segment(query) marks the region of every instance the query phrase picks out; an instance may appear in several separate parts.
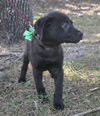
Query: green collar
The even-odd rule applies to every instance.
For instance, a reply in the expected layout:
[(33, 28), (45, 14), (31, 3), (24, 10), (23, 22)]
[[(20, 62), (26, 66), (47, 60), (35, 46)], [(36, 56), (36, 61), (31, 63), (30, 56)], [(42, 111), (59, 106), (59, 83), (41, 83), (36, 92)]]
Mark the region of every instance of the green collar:
[(31, 41), (33, 36), (34, 31), (35, 33), (35, 28), (34, 27), (30, 27), (27, 31), (26, 29), (24, 33), (23, 34), (23, 38), (24, 36), (25, 40), (27, 40)]

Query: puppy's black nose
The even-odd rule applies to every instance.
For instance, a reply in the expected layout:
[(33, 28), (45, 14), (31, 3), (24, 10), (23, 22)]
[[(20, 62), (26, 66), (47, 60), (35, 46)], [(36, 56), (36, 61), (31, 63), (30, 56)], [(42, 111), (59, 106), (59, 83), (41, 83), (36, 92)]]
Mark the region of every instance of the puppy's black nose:
[(83, 37), (83, 33), (79, 31), (78, 33), (79, 37), (83, 38), (81, 37)]

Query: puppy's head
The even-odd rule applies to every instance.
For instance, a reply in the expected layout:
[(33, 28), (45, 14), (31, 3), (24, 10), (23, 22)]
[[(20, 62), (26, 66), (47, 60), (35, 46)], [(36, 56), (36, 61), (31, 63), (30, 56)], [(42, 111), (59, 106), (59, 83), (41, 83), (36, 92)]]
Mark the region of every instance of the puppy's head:
[(50, 13), (47, 15), (41, 18), (36, 22), (34, 26), (37, 33), (38, 34), (39, 34), (40, 41), (45, 45), (50, 47), (54, 47), (60, 45), (62, 43), (77, 43), (82, 39), (83, 33), (74, 27), (73, 23), (65, 14), (58, 12), (54, 12)]

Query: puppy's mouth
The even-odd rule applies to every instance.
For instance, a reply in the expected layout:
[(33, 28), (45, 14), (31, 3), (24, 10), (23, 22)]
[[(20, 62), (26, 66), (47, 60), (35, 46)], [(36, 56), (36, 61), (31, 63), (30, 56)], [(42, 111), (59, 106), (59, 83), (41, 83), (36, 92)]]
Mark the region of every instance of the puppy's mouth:
[(81, 35), (77, 37), (76, 41), (73, 43), (77, 43), (81, 41), (83, 37), (83, 34), (81, 34)]
[(78, 38), (76, 39), (70, 39), (65, 41), (65, 43), (75, 43), (75, 44), (81, 41), (82, 39), (83, 38)]
[(80, 39), (75, 41), (74, 43), (79, 43), (82, 39), (83, 38)]
[(83, 37), (83, 33), (79, 31), (76, 35), (75, 43), (81, 42), (79, 41), (82, 40)]
[(74, 44), (76, 44), (80, 42), (80, 39), (79, 41), (75, 41)]

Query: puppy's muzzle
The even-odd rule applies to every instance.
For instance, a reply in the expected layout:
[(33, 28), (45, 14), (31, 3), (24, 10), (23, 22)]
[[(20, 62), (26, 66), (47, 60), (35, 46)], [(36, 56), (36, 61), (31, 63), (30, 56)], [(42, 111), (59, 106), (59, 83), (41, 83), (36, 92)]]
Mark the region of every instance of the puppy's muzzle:
[(81, 41), (83, 37), (83, 33), (79, 31), (78, 34), (78, 35), (80, 39)]

